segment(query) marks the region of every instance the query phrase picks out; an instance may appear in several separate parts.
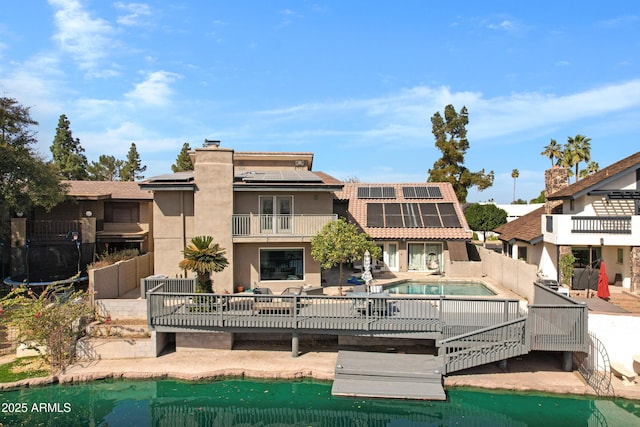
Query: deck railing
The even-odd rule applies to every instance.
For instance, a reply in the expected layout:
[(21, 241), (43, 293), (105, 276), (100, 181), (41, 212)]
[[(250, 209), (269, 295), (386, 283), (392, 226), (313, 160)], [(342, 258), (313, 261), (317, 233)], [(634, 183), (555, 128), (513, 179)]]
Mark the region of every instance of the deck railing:
[(594, 216), (572, 216), (572, 233), (599, 233), (622, 234), (632, 234), (632, 221), (631, 216), (610, 216), (606, 217)]
[(498, 361), (525, 354), (529, 351), (529, 335), (526, 330), (527, 317), (523, 317), (439, 341), (439, 355), (443, 360), (444, 374), (492, 362)]
[(162, 289), (168, 292), (185, 293), (194, 293), (196, 290), (196, 278), (171, 278), (164, 276), (151, 276), (141, 279), (141, 298), (146, 299), (147, 292), (162, 285)]
[(562, 351), (578, 351), (583, 352), (587, 351), (588, 339), (588, 307), (584, 305), (568, 305), (562, 306), (553, 304), (545, 305), (537, 304), (529, 306), (529, 325), (531, 338), (531, 350)]
[(320, 215), (266, 215), (244, 214), (236, 214), (232, 216), (232, 235), (235, 237), (262, 237), (266, 235), (273, 235), (312, 236), (316, 234), (328, 223), (337, 219), (337, 215), (332, 214)]
[(485, 301), (477, 299), (457, 299), (442, 297), (427, 298), (423, 297), (391, 296), (376, 294), (360, 296), (288, 295), (284, 296), (245, 294), (205, 294), (174, 292), (164, 292), (166, 285), (162, 284), (147, 293), (149, 325), (153, 330), (172, 331), (187, 329), (231, 330), (238, 329), (277, 329), (283, 331), (311, 330), (317, 333), (330, 333), (355, 331), (441, 333), (446, 327), (450, 334), (515, 319), (518, 315), (517, 300), (496, 299)]

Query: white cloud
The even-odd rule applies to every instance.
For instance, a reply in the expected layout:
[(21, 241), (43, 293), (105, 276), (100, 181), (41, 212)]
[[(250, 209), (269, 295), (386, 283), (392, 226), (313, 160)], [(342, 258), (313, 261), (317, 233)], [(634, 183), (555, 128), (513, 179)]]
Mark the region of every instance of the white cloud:
[(134, 3), (117, 2), (113, 5), (117, 9), (125, 12), (126, 14), (122, 15), (117, 18), (118, 23), (125, 26), (145, 26), (150, 24), (147, 20), (151, 15), (151, 9), (149, 5), (141, 3)]
[[(407, 144), (430, 133), (429, 119), (437, 111), (442, 112), (445, 105), (452, 104), (459, 110), (462, 106), (466, 106), (470, 114), (469, 130), (473, 132), (474, 140), (491, 140), (508, 136), (527, 135), (537, 130), (584, 119), (608, 116), (612, 113), (640, 107), (640, 79), (600, 87), (573, 94), (561, 95), (542, 93), (515, 93), (505, 97), (486, 98), (481, 92), (453, 92), (447, 87), (416, 86), (384, 97), (366, 99), (319, 102), (295, 105), (286, 108), (256, 112), (254, 127), (275, 129), (285, 122), (298, 130), (297, 136), (304, 135), (308, 138), (315, 134), (321, 136), (331, 133), (347, 135), (354, 140), (358, 138), (371, 141), (381, 138), (390, 138), (399, 140), (401, 144)], [(318, 125), (323, 123), (331, 123), (322, 127)]]
[(133, 90), (124, 95), (126, 98), (132, 101), (155, 106), (162, 106), (167, 104), (173, 92), (170, 86), (174, 81), (181, 77), (178, 74), (160, 70), (162, 71), (156, 71), (150, 74), (145, 81), (137, 84)]
[(54, 39), (59, 43), (62, 50), (70, 54), (82, 70), (92, 70), (98, 67), (98, 63), (107, 56), (113, 42), (111, 38), (114, 32), (113, 28), (106, 20), (99, 18), (93, 18), (90, 13), (86, 11), (78, 0), (49, 0), (50, 4), (56, 9), (55, 18), (57, 29)]

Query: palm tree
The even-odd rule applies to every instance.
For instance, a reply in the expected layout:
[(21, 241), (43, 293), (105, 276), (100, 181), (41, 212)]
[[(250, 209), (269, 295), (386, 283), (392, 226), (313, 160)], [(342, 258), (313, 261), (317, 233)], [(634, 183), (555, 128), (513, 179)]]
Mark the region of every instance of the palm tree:
[(593, 174), (599, 171), (599, 165), (596, 161), (591, 161), (587, 164), (586, 168), (580, 171), (580, 178), (584, 178), (585, 177)]
[(179, 267), (182, 269), (192, 271), (197, 273), (197, 292), (213, 292), (210, 276), (210, 272), (220, 272), (228, 265), (228, 261), (224, 255), (226, 251), (217, 244), (213, 242), (213, 237), (209, 236), (197, 236), (191, 239), (191, 243), (187, 245), (183, 251), (184, 259), (179, 262)]
[(569, 151), (570, 160), (571, 166), (575, 166), (575, 180), (578, 181), (579, 177), (579, 163), (583, 161), (586, 163), (590, 161), (590, 144), (591, 138), (588, 138), (579, 134), (574, 137), (568, 137), (564, 152)]
[(519, 172), (518, 169), (513, 169), (511, 175), (511, 176), (514, 180), (514, 187), (513, 196), (513, 200), (515, 203), (516, 191), (516, 181), (519, 176)]
[(551, 139), (549, 145), (547, 145), (541, 155), (550, 158), (552, 168), (554, 165), (554, 158), (559, 160), (562, 156), (562, 149), (555, 139)]

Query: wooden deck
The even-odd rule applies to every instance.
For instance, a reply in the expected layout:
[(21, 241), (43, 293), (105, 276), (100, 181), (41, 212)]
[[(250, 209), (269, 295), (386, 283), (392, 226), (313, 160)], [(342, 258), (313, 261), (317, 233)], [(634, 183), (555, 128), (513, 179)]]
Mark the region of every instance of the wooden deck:
[(358, 397), (393, 398), (431, 400), (446, 400), (446, 395), (442, 385), (442, 359), (431, 355), (339, 351), (336, 365), (335, 376), (332, 388), (332, 395)]
[[(585, 352), (587, 347), (587, 306), (552, 294), (548, 298), (559, 298), (559, 304), (533, 304), (522, 310), (519, 300), (498, 298), (405, 296), (373, 294), (345, 296), (305, 295), (281, 295), (267, 298), (263, 295), (241, 294), (228, 295), (164, 292), (161, 285), (147, 292), (148, 317), (150, 330), (161, 332), (215, 331), (226, 332), (292, 333), (292, 355), (297, 356), (297, 341), (300, 334), (360, 335), (386, 337), (434, 339), (438, 348), (438, 370), (444, 374), (525, 354), (532, 350), (572, 352)], [(436, 368), (434, 362), (424, 362), (429, 369)], [(398, 382), (388, 375), (387, 382)]]

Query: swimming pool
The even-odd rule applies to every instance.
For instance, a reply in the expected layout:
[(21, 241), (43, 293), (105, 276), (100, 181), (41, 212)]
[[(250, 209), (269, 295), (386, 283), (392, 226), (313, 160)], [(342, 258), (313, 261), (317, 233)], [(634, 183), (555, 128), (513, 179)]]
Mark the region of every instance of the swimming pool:
[(466, 390), (453, 387), (447, 391), (448, 401), (419, 401), (338, 397), (331, 395), (331, 383), (305, 380), (293, 381), (253, 381), (237, 379), (227, 379), (222, 381), (190, 382), (171, 380), (145, 381), (96, 381), (89, 383), (24, 388), (0, 393), (0, 424), (16, 426), (53, 425), (76, 426), (237, 426), (260, 425), (333, 427), (358, 425), (375, 427), (390, 426), (446, 426), (463, 425), (486, 426), (560, 426), (567, 427), (593, 425), (625, 426), (638, 425), (638, 401), (602, 399), (589, 396), (526, 394), (511, 392)]
[(482, 283), (483, 282), (466, 280), (462, 281), (410, 281), (399, 282), (384, 288), (391, 294), (404, 295), (441, 295), (464, 296), (493, 296), (497, 294)]

